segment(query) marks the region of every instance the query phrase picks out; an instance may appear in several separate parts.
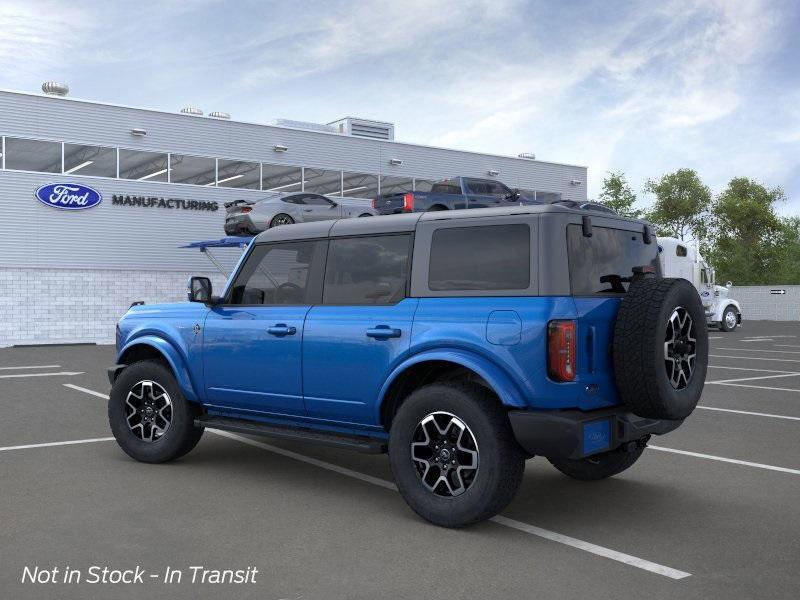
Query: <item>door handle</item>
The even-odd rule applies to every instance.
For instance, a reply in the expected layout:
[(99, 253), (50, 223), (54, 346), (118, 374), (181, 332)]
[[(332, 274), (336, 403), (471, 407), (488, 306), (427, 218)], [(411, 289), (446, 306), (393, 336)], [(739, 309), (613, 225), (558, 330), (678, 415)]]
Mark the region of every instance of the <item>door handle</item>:
[(386, 325), (379, 325), (375, 327), (367, 330), (366, 335), (369, 337), (376, 339), (382, 339), (397, 338), (401, 337), (401, 330), (396, 328), (391, 328)]
[(296, 332), (296, 327), (292, 326), (288, 326), (285, 324), (277, 324), (268, 328), (267, 330), (269, 334), (280, 337), (288, 335), (294, 335)]
[(311, 212), (314, 210), (312, 209), (308, 208), (310, 209), (304, 209), (303, 212)]

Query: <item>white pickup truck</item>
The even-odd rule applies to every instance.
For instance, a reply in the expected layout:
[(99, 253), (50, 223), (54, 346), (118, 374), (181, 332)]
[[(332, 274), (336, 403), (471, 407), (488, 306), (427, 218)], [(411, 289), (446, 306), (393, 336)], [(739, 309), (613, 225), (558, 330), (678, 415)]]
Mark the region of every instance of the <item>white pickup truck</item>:
[(742, 316), (740, 305), (737, 301), (729, 297), (731, 281), (724, 286), (716, 285), (714, 270), (705, 261), (696, 248), (677, 238), (658, 237), (659, 255), (664, 277), (683, 278), (691, 282), (698, 291), (705, 310), (707, 320), (710, 325), (718, 326), (722, 331), (732, 331), (741, 324)]

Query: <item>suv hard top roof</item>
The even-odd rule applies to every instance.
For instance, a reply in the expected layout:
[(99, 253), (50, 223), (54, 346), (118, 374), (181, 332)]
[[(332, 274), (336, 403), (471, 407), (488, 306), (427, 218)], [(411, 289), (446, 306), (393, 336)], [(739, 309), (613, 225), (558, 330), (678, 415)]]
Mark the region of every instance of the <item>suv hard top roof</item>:
[(562, 213), (575, 214), (613, 219), (631, 223), (646, 223), (643, 221), (614, 214), (570, 207), (562, 204), (545, 204), (543, 205), (525, 205), (509, 207), (470, 209), (446, 211), (437, 211), (345, 219), (288, 225), (269, 229), (261, 233), (255, 238), (254, 243), (260, 243), (318, 238), (388, 233), (398, 233), (415, 231), (418, 221), (462, 220), (470, 221), (471, 226), (476, 219), (513, 215)]

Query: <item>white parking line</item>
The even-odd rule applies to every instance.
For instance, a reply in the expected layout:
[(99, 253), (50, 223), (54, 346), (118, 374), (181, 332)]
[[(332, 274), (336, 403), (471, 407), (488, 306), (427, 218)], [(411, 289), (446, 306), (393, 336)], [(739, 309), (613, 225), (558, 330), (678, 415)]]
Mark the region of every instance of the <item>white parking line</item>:
[(750, 339), (744, 339), (738, 340), (741, 342), (760, 342), (773, 341), (773, 338), (752, 338)]
[(26, 449), (59, 446), (93, 443), (115, 440), (113, 437), (103, 437), (101, 438), (96, 438), (53, 442), (34, 444), (0, 447), (0, 451), (9, 451)]
[(776, 347), (783, 347), (800, 348), (800, 345), (784, 344), (775, 344)]
[(29, 369), (52, 368), (61, 368), (61, 365), (33, 365), (29, 366), (24, 366), (4, 367), (0, 367), (0, 370), (20, 370)]
[(110, 397), (106, 394), (102, 393), (69, 383), (61, 384), (68, 388), (79, 391), (102, 398), (107, 399)]
[(648, 445), (648, 449), (706, 459), (735, 464), (769, 470), (783, 472), (798, 475), (800, 475), (800, 470), (752, 462), (735, 459), (700, 453), (663, 447)]
[(720, 347), (715, 350), (726, 350), (737, 351), (756, 352), (769, 353), (792, 354), (800, 354), (800, 351), (784, 351), (764, 349), (746, 348), (748, 349), (732, 348), (724, 347)]
[(787, 377), (796, 376), (800, 375), (800, 372), (792, 372), (788, 373), (782, 373), (770, 375), (752, 377), (731, 379), (724, 380), (708, 381), (704, 382), (707, 384), (722, 384), (736, 382), (758, 380)]
[(797, 371), (786, 371), (774, 369), (767, 369), (749, 368), (734, 366), (708, 365), (708, 368), (725, 369), (734, 370), (749, 371), (764, 372), (793, 374)]
[(709, 357), (716, 358), (720, 358), (737, 359), (747, 361), (758, 360), (762, 361), (781, 362), (800, 362), (800, 360), (794, 359), (783, 359), (767, 357), (740, 356), (718, 355), (709, 354)]
[(719, 386), (720, 385), (749, 388), (778, 391), (789, 392), (793, 392), (798, 393), (800, 390), (796, 389), (764, 386), (760, 386), (747, 384), (739, 383), (718, 382)]
[(11, 378), (41, 377), (48, 376), (72, 376), (77, 375), (84, 374), (84, 372), (52, 372), (48, 373), (36, 373), (14, 374), (0, 375), (0, 379)]
[(789, 420), (793, 420), (800, 421), (800, 417), (773, 414), (769, 413), (764, 413), (723, 408), (697, 405), (696, 409), (700, 409), (732, 413), (740, 414), (744, 415), (765, 417)]
[[(674, 579), (684, 579), (692, 574), (587, 542), (499, 515), (491, 519), (495, 523), (556, 542), (651, 572)], [(397, 492), (397, 488), (394, 483), (333, 464), (264, 443), (230, 432), (213, 429), (206, 429), (213, 433), (255, 447), (350, 477)]]

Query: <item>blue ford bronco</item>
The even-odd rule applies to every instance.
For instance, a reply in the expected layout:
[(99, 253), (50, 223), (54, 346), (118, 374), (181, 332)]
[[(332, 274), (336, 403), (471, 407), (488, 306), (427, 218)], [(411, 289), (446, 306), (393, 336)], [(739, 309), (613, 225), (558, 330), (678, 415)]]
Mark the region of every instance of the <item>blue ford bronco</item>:
[(694, 410), (703, 387), (707, 370), (708, 338), (700, 297), (687, 280), (661, 278), (656, 238), (648, 223), (571, 205), (556, 204), (407, 214), (276, 227), (255, 237), (220, 295), (214, 295), (208, 278), (192, 277), (186, 303), (132, 306), (117, 325), (117, 363), (108, 370), (112, 387), (108, 409), (111, 430), (124, 451), (138, 461), (158, 463), (180, 458), (196, 446), (206, 427), (387, 454), (399, 490), (414, 512), (440, 526), (459, 527), (490, 518), (509, 504), (521, 482), (526, 459), (539, 455), (569, 477), (596, 481), (619, 473), (636, 463), (651, 436), (672, 432)]

